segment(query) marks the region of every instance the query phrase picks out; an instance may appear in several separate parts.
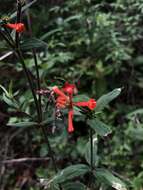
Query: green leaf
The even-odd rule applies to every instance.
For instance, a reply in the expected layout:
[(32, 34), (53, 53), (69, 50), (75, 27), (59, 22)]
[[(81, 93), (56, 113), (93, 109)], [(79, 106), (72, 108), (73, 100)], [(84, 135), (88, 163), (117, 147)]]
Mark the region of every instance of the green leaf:
[(86, 190), (86, 189), (85, 185), (79, 182), (76, 182), (72, 183), (67, 183), (61, 186), (65, 189), (63, 190)]
[(51, 36), (56, 33), (59, 32), (63, 31), (60, 29), (62, 28), (57, 28), (59, 29), (55, 29), (51, 31), (46, 33), (42, 36), (40, 38), (41, 40), (45, 40), (47, 37)]
[(90, 171), (90, 169), (87, 165), (81, 164), (76, 164), (78, 165), (73, 165), (69, 166), (61, 171), (54, 177), (53, 182), (56, 183), (62, 183), (68, 180), (70, 180), (76, 177), (83, 175), (89, 171)]
[(101, 111), (106, 107), (107, 107), (107, 105), (121, 93), (121, 88), (116, 88), (118, 89), (115, 89), (112, 91), (102, 96), (97, 100), (97, 104), (95, 110), (96, 112), (100, 112)]
[(6, 95), (7, 96), (9, 97), (9, 94), (7, 90), (1, 85), (0, 86), (0, 87)]
[(8, 98), (4, 93), (3, 95), (3, 99), (5, 103), (9, 105), (9, 106), (17, 109), (19, 107), (16, 101), (17, 100), (15, 100), (11, 98), (12, 99)]
[(139, 125), (139, 126), (135, 128), (131, 128), (131, 130), (129, 127), (128, 133), (131, 138), (135, 140), (142, 141), (143, 141), (143, 127)]
[(36, 38), (32, 38), (25, 40), (20, 44), (22, 45), (20, 45), (22, 50), (29, 50), (38, 48), (45, 47), (43, 48), (47, 47), (47, 43), (43, 41)]
[(8, 123), (7, 126), (16, 127), (29, 127), (37, 125), (37, 123), (35, 122), (21, 122), (17, 123)]
[(76, 107), (74, 107), (74, 115), (76, 115), (81, 116), (82, 114), (80, 108)]
[(73, 101), (75, 102), (79, 102), (80, 100), (80, 102), (84, 101), (88, 101), (89, 99), (89, 97), (83, 94), (79, 95), (77, 95), (73, 97)]
[(64, 20), (65, 24), (67, 21), (67, 23), (74, 20), (78, 20), (82, 18), (82, 15), (80, 14), (72, 16), (71, 16)]
[[(97, 154), (97, 142), (98, 140), (96, 135), (94, 135), (93, 138), (93, 143), (92, 141), (93, 145), (93, 153), (92, 157), (93, 161), (93, 165), (96, 166), (98, 164), (98, 160), (99, 158)], [(89, 141), (86, 145), (85, 150), (85, 158), (87, 162), (91, 165), (91, 154), (90, 143)]]
[(139, 108), (141, 109), (138, 109), (132, 112), (127, 114), (126, 116), (128, 119), (132, 119), (134, 116), (138, 115), (142, 115), (143, 113), (143, 108)]
[(99, 168), (97, 168), (94, 173), (94, 175), (100, 182), (110, 186), (117, 190), (127, 190), (125, 183), (120, 180), (122, 179), (120, 179), (112, 174), (112, 173), (105, 169)]
[(44, 145), (43, 143), (40, 149), (40, 157), (44, 157), (47, 156), (48, 152), (49, 152), (48, 149), (47, 144), (44, 143)]
[(111, 133), (111, 131), (108, 126), (104, 123), (95, 118), (93, 119), (87, 121), (87, 122), (90, 127), (95, 130), (95, 132), (99, 135), (103, 137), (104, 136), (106, 136)]

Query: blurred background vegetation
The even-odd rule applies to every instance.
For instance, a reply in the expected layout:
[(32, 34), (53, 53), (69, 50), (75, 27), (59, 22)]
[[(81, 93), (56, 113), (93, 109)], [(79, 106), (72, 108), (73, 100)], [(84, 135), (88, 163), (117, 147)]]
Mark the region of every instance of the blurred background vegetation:
[[(121, 175), (125, 181), (129, 183), (129, 188), (135, 190), (143, 190), (143, 121), (142, 117), (143, 113), (143, 17), (143, 0), (65, 0), (39, 0), (30, 7), (29, 12), (31, 19), (31, 25), (33, 32), (33, 36), (36, 42), (36, 47), (42, 87), (55, 83), (59, 79), (63, 79), (77, 84), (80, 93), (84, 93), (97, 99), (102, 95), (115, 88), (122, 87), (122, 93), (105, 111), (100, 117), (111, 127), (113, 133), (104, 139), (100, 138), (98, 142), (98, 149), (99, 161), (105, 166)], [(16, 112), (3, 101), (3, 95), (1, 90), (0, 95), (0, 143), (1, 148), (0, 153), (0, 160), (32, 156), (38, 157), (39, 156), (43, 157), (48, 155), (47, 148), (43, 141), (40, 133), (32, 128), (18, 129), (6, 126), (8, 121), (18, 121), (20, 116), (18, 111)], [(84, 162), (82, 157), (85, 140), (87, 137), (87, 130), (81, 118), (75, 118), (75, 126), (76, 130), (74, 134), (69, 136), (65, 133), (56, 133), (52, 136), (51, 140), (56, 156), (58, 165), (62, 168), (66, 165), (78, 161)], [(31, 98), (30, 93), (25, 82), (24, 74), (20, 65), (13, 54), (8, 57), (0, 61), (0, 77), (1, 85), (10, 90), (19, 94), (17, 98), (22, 104), (22, 109), (28, 111)], [(1, 169), (1, 189), (8, 189), (21, 186), (21, 176), (28, 176), (27, 182), (30, 178), (49, 177), (53, 171), (49, 167), (48, 162), (40, 163), (35, 162), (22, 165), (7, 166)], [(16, 3), (14, 0), (0, 0), (0, 17), (9, 16), (15, 11)], [(23, 48), (25, 60), (27, 65), (30, 69), (31, 73), (35, 73), (33, 61), (30, 48), (30, 42), (27, 42), (27, 46)], [(4, 42), (0, 40), (0, 56), (8, 52), (7, 48)], [(23, 13), (23, 20), (28, 30), (27, 12)], [(29, 38), (30, 34), (27, 30), (22, 38), (23, 41)], [(44, 41), (43, 46), (39, 46), (40, 40)]]

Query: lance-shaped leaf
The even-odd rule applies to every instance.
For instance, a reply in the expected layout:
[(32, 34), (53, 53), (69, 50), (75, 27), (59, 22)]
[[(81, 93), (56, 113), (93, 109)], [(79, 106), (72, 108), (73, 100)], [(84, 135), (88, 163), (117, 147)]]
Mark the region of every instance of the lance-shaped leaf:
[(99, 119), (93, 118), (95, 119), (91, 119), (87, 121), (87, 124), (93, 129), (94, 129), (97, 134), (103, 137), (104, 136), (106, 136), (111, 133), (111, 131), (109, 127), (104, 123), (103, 122), (98, 120)]
[(3, 99), (5, 103), (6, 103), (11, 107), (15, 108), (19, 108), (17, 101), (13, 98), (11, 98), (7, 97), (4, 93), (3, 95)]
[(9, 97), (9, 93), (1, 84), (0, 87), (6, 95), (7, 96)]
[(127, 190), (125, 183), (120, 179), (112, 174), (112, 173), (107, 170), (108, 169), (97, 168), (94, 173), (94, 175), (98, 180), (100, 182), (112, 187), (117, 190)]
[(89, 170), (90, 172), (90, 168), (86, 165), (82, 164), (78, 164), (70, 166), (69, 166), (66, 168), (62, 170), (53, 178), (53, 182), (56, 183), (62, 183), (68, 180), (70, 180), (76, 177), (81, 176), (88, 172)]
[(17, 123), (8, 123), (7, 126), (16, 127), (29, 127), (37, 125), (37, 123), (35, 122), (21, 122)]
[(20, 46), (22, 50), (29, 50), (39, 48), (46, 48), (47, 47), (47, 43), (43, 41), (36, 38), (29, 38), (31, 39), (24, 40), (21, 44)]
[(95, 111), (98, 112), (102, 111), (106, 106), (107, 108), (107, 105), (121, 93), (121, 88), (116, 88), (118, 89), (115, 89), (112, 91), (102, 96), (97, 100), (97, 104), (96, 105)]

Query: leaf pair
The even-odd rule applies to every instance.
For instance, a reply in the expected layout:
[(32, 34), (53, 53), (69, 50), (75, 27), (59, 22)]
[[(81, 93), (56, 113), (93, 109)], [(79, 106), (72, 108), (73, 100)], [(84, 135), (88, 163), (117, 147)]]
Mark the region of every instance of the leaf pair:
[[(62, 184), (64, 187), (64, 190), (77, 190), (75, 189), (81, 190), (85, 190), (85, 188), (84, 184), (78, 182), (72, 183), (66, 183), (73, 179), (79, 177), (80, 177), (89, 172), (90, 172), (90, 167), (86, 166), (88, 165), (81, 164), (77, 164), (77, 165), (68, 166), (68, 167), (62, 170), (51, 180), (52, 182), (52, 186), (58, 184)], [(112, 187), (117, 190), (127, 190), (126, 187), (126, 185), (117, 177), (112, 174), (112, 173), (105, 169), (101, 168), (97, 168), (94, 172), (94, 177), (100, 182), (107, 185)], [(64, 182), (66, 182), (65, 185), (64, 184)]]

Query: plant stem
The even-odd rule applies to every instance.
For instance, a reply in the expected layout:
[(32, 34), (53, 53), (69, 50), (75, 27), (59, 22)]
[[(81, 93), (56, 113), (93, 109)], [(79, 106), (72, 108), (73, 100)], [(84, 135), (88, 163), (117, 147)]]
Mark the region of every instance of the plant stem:
[[(39, 91), (41, 89), (40, 78), (38, 66), (38, 62), (36, 52), (36, 51), (33, 47), (32, 52), (34, 61), (36, 73), (37, 83), (37, 87)], [(31, 39), (33, 36), (32, 28), (31, 24), (31, 20), (29, 10), (28, 8), (26, 12), (27, 18), (28, 28), (30, 35)], [(40, 112), (41, 113), (40, 118), (41, 116), (41, 122), (42, 120), (42, 107), (41, 100), (41, 96), (39, 93), (38, 97), (39, 95), (38, 99)], [(28, 0), (25, 2), (28, 3)]]
[(90, 162), (91, 170), (93, 170), (93, 130), (90, 128), (89, 134), (90, 132), (89, 136), (90, 134)]
[[(17, 31), (16, 33), (15, 40), (16, 48), (16, 52), (21, 63), (23, 67), (23, 69), (25, 73), (28, 80), (29, 85), (33, 96), (37, 112), (38, 120), (39, 124), (41, 122), (41, 118), (40, 115), (41, 115), (37, 99), (33, 85), (33, 83), (30, 76), (25, 64), (24, 59), (22, 55), (22, 53), (19, 46), (19, 41), (20, 41), (19, 37), (19, 33)], [(22, 9), (21, 0), (17, 0), (17, 23), (21, 21), (21, 11)]]
[[(15, 22), (19, 23), (21, 20), (21, 8), (22, 10), (21, 0), (17, 0), (17, 18), (16, 16), (17, 21)], [(15, 35), (16, 46), (18, 49), (19, 45), (19, 34), (17, 31)]]
[(16, 52), (17, 56), (19, 59), (22, 65), (24, 71), (28, 80), (29, 85), (33, 96), (37, 112), (38, 120), (38, 122), (41, 122), (40, 117), (40, 112), (38, 103), (37, 99), (33, 85), (33, 83), (30, 76), (25, 64), (24, 59), (20, 50), (21, 49), (17, 49)]
[[(17, 50), (17, 54), (21, 63), (22, 63), (23, 68), (27, 77), (31, 90), (34, 100), (36, 106), (37, 114), (38, 118), (39, 126), (42, 130), (45, 140), (46, 143), (48, 147), (50, 156), (52, 160), (54, 169), (57, 174), (58, 170), (56, 166), (56, 162), (54, 156), (53, 157), (53, 153), (48, 137), (47, 132), (44, 126), (39, 123), (43, 122), (41, 121), (40, 112), (38, 104), (37, 97), (36, 97), (32, 82), (27, 69), (25, 65), (23, 57), (20, 50)], [(60, 188), (61, 190), (61, 187)]]

